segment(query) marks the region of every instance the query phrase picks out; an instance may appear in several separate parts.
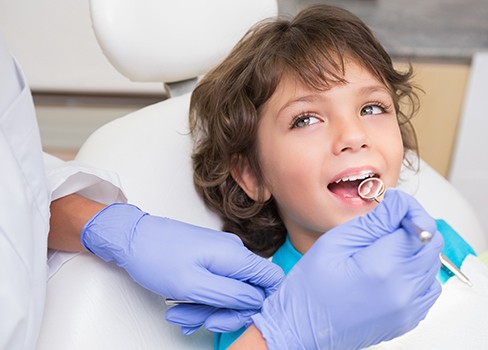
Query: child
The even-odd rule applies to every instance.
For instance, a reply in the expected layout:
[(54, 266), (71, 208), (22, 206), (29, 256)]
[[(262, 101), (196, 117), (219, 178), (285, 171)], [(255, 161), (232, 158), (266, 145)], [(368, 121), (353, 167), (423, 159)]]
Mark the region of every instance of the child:
[[(413, 168), (415, 164), (406, 155), (412, 152), (418, 154), (416, 138), (410, 119), (417, 110), (418, 100), (411, 82), (412, 71), (396, 72), (389, 56), (365, 24), (347, 10), (325, 5), (317, 5), (304, 10), (291, 20), (279, 19), (263, 22), (252, 29), (237, 45), (226, 60), (205, 76), (192, 95), (190, 123), (195, 142), (193, 157), (195, 185), (207, 205), (222, 216), (225, 230), (236, 233), (251, 250), (265, 257), (270, 257), (287, 272), (324, 232), (372, 209), (377, 204), (360, 199), (356, 191), (361, 180), (370, 177), (380, 178), (387, 188), (395, 187), (399, 179), (402, 162)], [(458, 266), (473, 250), (445, 222), (440, 222), (445, 240), (456, 238), (456, 254), (450, 256)], [(217, 348), (226, 348), (239, 334), (223, 334), (217, 336)]]

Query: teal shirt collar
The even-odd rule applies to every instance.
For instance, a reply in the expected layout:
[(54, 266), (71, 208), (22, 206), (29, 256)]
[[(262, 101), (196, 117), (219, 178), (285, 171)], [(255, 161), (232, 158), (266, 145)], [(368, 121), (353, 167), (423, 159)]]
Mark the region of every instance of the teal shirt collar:
[(288, 274), (295, 264), (299, 261), (302, 256), (302, 254), (295, 249), (291, 243), (289, 239), (288, 234), (285, 241), (285, 242), (275, 253), (271, 261), (281, 267), (284, 271), (285, 275)]

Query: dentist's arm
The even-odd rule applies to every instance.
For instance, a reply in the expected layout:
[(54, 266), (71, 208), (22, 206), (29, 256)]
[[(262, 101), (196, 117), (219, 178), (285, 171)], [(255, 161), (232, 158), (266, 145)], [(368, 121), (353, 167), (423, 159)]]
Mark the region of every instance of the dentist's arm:
[(106, 206), (102, 204), (88, 199), (76, 194), (71, 194), (51, 202), (50, 211), (51, 211), (50, 224), (50, 230), (48, 238), (48, 248), (74, 252), (81, 251), (86, 251), (81, 243), (80, 238), (81, 233), (84, 226), (94, 215)]
[[(51, 248), (75, 251), (85, 248), (105, 261), (114, 261), (126, 270), (137, 283), (159, 295), (175, 299), (182, 299), (214, 307), (235, 310), (230, 314), (224, 314), (212, 320), (221, 326), (235, 322), (236, 316), (242, 320), (249, 320), (248, 309), (255, 310), (260, 308), (265, 297), (275, 291), (284, 275), (281, 269), (267, 260), (250, 252), (236, 235), (191, 225), (166, 218), (151, 215), (130, 204), (118, 203), (106, 206), (77, 195), (70, 195), (54, 201), (51, 206), (51, 229), (49, 243)], [(240, 317), (240, 310), (244, 310), (245, 316)], [(239, 323), (235, 329), (239, 328), (245, 323)]]

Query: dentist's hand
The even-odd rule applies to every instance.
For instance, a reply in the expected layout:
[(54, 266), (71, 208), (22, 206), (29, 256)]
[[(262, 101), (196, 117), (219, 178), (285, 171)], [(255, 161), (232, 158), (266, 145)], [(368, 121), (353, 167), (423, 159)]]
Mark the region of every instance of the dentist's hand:
[[(235, 235), (194, 226), (173, 220), (150, 215), (129, 204), (112, 204), (99, 212), (84, 226), (81, 236), (81, 241), (85, 248), (106, 261), (114, 260), (117, 264), (125, 269), (135, 281), (144, 287), (162, 296), (207, 305), (205, 315), (201, 322), (212, 315), (213, 322), (218, 326), (226, 327), (240, 317), (242, 320), (235, 329), (241, 328), (245, 321), (249, 321), (249, 310), (260, 309), (265, 296), (276, 290), (283, 278), (282, 269), (249, 251)], [(214, 314), (217, 309), (224, 309), (228, 311)], [(198, 327), (186, 328), (189, 333)]]
[[(322, 236), (293, 268), (277, 292), (265, 300), (261, 313), (252, 316), (253, 321), (264, 337), (269, 349), (357, 349), (367, 347), (399, 336), (416, 327), (425, 316), (440, 294), (441, 288), (435, 277), (440, 267), (439, 255), (443, 245), (442, 236), (436, 232), (436, 223), (411, 196), (396, 190), (388, 190), (384, 199), (372, 212), (352, 220), (331, 230)], [(406, 215), (417, 225), (434, 233), (431, 243), (422, 246), (417, 236), (406, 232), (399, 224)]]

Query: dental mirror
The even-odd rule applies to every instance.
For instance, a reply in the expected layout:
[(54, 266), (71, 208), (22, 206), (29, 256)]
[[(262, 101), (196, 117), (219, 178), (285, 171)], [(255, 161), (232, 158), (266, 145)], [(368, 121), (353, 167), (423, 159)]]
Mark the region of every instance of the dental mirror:
[(358, 195), (362, 198), (369, 201), (373, 200), (379, 203), (379, 197), (384, 193), (385, 189), (384, 183), (381, 179), (372, 177), (364, 180), (359, 184), (358, 189)]
[[(378, 198), (384, 193), (385, 189), (384, 183), (381, 179), (372, 177), (364, 180), (359, 184), (358, 189), (358, 195), (365, 200), (370, 201), (374, 200), (378, 203), (380, 202)], [(415, 233), (423, 244), (427, 243), (432, 239), (432, 234), (428, 231), (421, 229), (410, 220), (405, 217), (402, 221), (402, 225), (409, 231)]]

